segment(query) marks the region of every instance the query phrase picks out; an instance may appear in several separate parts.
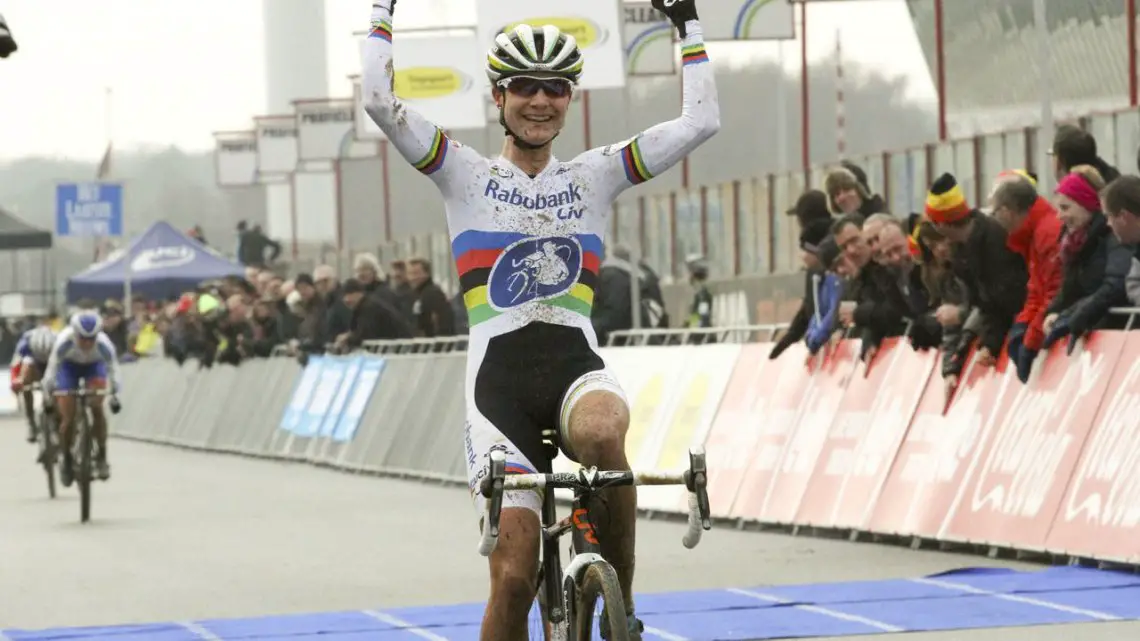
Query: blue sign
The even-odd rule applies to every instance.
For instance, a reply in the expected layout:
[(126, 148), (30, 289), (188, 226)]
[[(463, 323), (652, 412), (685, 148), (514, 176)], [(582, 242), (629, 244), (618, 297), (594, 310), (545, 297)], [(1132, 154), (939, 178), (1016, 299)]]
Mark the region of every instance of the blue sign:
[(56, 201), (56, 234), (63, 237), (117, 237), (123, 235), (123, 216), (122, 185), (105, 183), (57, 184)]
[(347, 359), (325, 356), (321, 361), (318, 372), (314, 378), (314, 385), (306, 407), (294, 432), (297, 436), (305, 438), (314, 438), (320, 435), (322, 425), (332, 409), (334, 400), (340, 387), (346, 371)]
[(311, 356), (295, 386), (289, 402), (284, 411), (278, 428), (288, 432), (298, 433), (307, 410), (325, 359), (323, 356)]
[(372, 356), (361, 357), (359, 368), (355, 382), (352, 386), (351, 392), (347, 395), (347, 402), (340, 411), (335, 430), (332, 435), (333, 440), (339, 442), (346, 442), (352, 440), (361, 422), (378, 383), (386, 360)]

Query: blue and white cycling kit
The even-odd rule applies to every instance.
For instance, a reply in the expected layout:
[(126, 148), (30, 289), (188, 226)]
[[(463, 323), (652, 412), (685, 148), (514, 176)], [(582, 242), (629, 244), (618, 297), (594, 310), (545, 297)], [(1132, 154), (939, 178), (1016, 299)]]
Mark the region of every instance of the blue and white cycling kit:
[(46, 395), (56, 391), (72, 391), (77, 389), (80, 380), (106, 379), (109, 383), (111, 394), (117, 394), (119, 389), (119, 371), (116, 350), (110, 339), (102, 331), (97, 335), (94, 343), (90, 350), (84, 350), (79, 345), (77, 336), (71, 327), (65, 327), (59, 334), (47, 364), (42, 383)]
[[(469, 481), (473, 490), (485, 474), (490, 450), (499, 449), (506, 453), (508, 474), (551, 470), (542, 447), (542, 430), (557, 430), (562, 450), (573, 459), (564, 435), (573, 405), (589, 391), (606, 390), (622, 396), (621, 388), (600, 355), (590, 316), (613, 201), (622, 191), (651, 179), (676, 164), (719, 129), (719, 107), (713, 71), (706, 54), (698, 21), (690, 21), (682, 44), (684, 101), (680, 118), (652, 127), (626, 142), (586, 151), (567, 163), (554, 158), (533, 178), (500, 155), (490, 159), (452, 140), (440, 128), (403, 104), (394, 94), (391, 12), (374, 3), (371, 32), (362, 49), (362, 86), (366, 111), (404, 158), (433, 181), (443, 196), (451, 241), (469, 321), (466, 397), (466, 450)], [(533, 492), (507, 492), (503, 506), (541, 510), (541, 497)]]
[(39, 328), (34, 328), (24, 332), (21, 336), (17, 344), (14, 354), (13, 365), (20, 361), (24, 365), (34, 365), (42, 372), (46, 366), (51, 352), (43, 353), (38, 353), (34, 350), (30, 340), (32, 336)]

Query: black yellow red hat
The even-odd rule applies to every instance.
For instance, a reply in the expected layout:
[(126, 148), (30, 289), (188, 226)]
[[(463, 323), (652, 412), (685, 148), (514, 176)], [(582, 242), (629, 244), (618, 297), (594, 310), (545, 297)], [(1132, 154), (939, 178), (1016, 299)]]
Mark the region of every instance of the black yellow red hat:
[(947, 224), (960, 221), (968, 217), (972, 211), (966, 199), (963, 191), (952, 174), (943, 173), (932, 185), (926, 199), (925, 208), (926, 217), (935, 224)]

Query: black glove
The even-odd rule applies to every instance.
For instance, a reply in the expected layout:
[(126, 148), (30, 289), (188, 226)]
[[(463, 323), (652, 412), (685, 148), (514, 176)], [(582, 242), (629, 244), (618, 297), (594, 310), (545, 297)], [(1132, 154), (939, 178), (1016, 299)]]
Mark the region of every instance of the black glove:
[(658, 11), (663, 14), (674, 24), (682, 38), (687, 37), (685, 23), (690, 20), (698, 20), (695, 4), (695, 0), (651, 0), (652, 6)]
[(1023, 384), (1027, 383), (1031, 372), (1033, 363), (1038, 354), (1038, 351), (1023, 347), (1019, 351), (1015, 361), (1016, 365), (1017, 376)]
[(111, 396), (109, 403), (109, 407), (113, 415), (114, 414), (118, 414), (121, 410), (121, 405), (117, 397)]
[(0, 58), (6, 58), (18, 49), (17, 45), (5, 20), (0, 14)]

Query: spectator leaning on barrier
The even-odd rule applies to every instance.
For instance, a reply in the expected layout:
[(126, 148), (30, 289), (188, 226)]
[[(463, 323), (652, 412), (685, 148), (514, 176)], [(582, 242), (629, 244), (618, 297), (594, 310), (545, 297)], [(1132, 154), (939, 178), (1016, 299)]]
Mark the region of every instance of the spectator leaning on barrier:
[(294, 280), (294, 285), (299, 296), (302, 318), (298, 331), (299, 350), (309, 354), (318, 354), (323, 353), (327, 338), (326, 329), (327, 305), (316, 289), (315, 282), (311, 275), (303, 273), (298, 275)]
[(812, 357), (827, 344), (838, 328), (838, 312), (842, 301), (843, 289), (842, 277), (835, 272), (835, 267), (843, 260), (838, 246), (833, 237), (827, 236), (818, 244), (817, 259), (822, 270), (813, 280), (813, 309), (804, 338), (809, 353)]
[(349, 331), (351, 326), (352, 312), (343, 301), (343, 294), (335, 269), (329, 265), (318, 265), (313, 272), (313, 279), (318, 295), (322, 297), (326, 307), (325, 334), (329, 337), (335, 337)]
[(836, 273), (848, 279), (844, 297), (838, 312), (839, 321), (844, 327), (856, 329), (861, 339), (861, 360), (868, 361), (872, 359), (882, 340), (887, 337), (903, 335), (905, 324), (902, 318), (903, 313), (896, 301), (892, 301), (889, 292), (895, 287), (892, 276), (883, 266), (873, 261), (871, 245), (868, 239), (873, 237), (877, 243), (878, 232), (886, 222), (882, 217), (868, 227), (860, 214), (848, 214), (838, 220), (832, 227), (832, 234), (844, 257), (835, 266)]
[(929, 296), (929, 302), (934, 318), (941, 327), (942, 372), (948, 392), (957, 386), (958, 377), (963, 369), (965, 356), (968, 352), (970, 339), (965, 338), (966, 322), (970, 315), (967, 287), (953, 272), (953, 244), (927, 219), (918, 224), (918, 241), (922, 258), (921, 276)]
[(941, 326), (934, 317), (929, 295), (922, 277), (922, 272), (911, 250), (910, 237), (902, 221), (891, 218), (879, 231), (877, 249), (880, 263), (892, 279), (883, 283), (883, 290), (892, 304), (898, 307), (901, 317), (908, 325), (907, 334), (913, 347), (920, 350), (935, 348), (940, 345), (942, 336)]
[(1140, 306), (1140, 176), (1126, 175), (1112, 182), (1103, 190), (1101, 197), (1107, 221), (1118, 241), (1133, 248), (1131, 267), (1126, 283), (1126, 290), (1130, 305), (1136, 307)]
[(1054, 172), (1058, 183), (1078, 165), (1090, 165), (1096, 169), (1104, 181), (1109, 182), (1121, 176), (1119, 172), (1098, 155), (1096, 139), (1091, 134), (1074, 125), (1065, 124), (1057, 127), (1050, 153), (1054, 160)]
[[(995, 220), (970, 207), (956, 179), (950, 173), (944, 173), (933, 183), (926, 202), (925, 214), (954, 245), (953, 268), (956, 275), (966, 285), (972, 312), (980, 315), (978, 320), (979, 342), (978, 363), (985, 367), (994, 364), (1010, 328), (1025, 302), (1028, 274), (1024, 259), (1007, 247), (1007, 231)], [(964, 340), (970, 340), (972, 323), (965, 322)]]
[(1071, 348), (1080, 337), (1097, 328), (1123, 328), (1127, 317), (1108, 315), (1109, 308), (1127, 305), (1125, 282), (1131, 268), (1133, 249), (1123, 244), (1112, 234), (1104, 215), (1100, 210), (1101, 205), (1098, 193), (1104, 186), (1103, 178), (1091, 166), (1078, 166), (1061, 180), (1056, 189), (1058, 213), (1066, 229), (1061, 244), (1063, 282), (1060, 290), (1048, 308), (1044, 326), (1046, 337), (1042, 347), (1047, 349), (1056, 342), (1068, 336)]
[(455, 321), (453, 312), (446, 295), (440, 286), (434, 282), (431, 262), (425, 258), (414, 258), (408, 261), (408, 279), (411, 287), (413, 328), (420, 337), (439, 337), (455, 335)]
[(1038, 194), (1035, 181), (1027, 176), (1014, 173), (998, 184), (991, 199), (993, 211), (992, 216), (1008, 231), (1007, 246), (1022, 256), (1027, 263), (1028, 277), (1026, 301), (1009, 333), (1008, 353), (1021, 381), (1026, 383), (1033, 363), (1046, 337), (1043, 328), (1047, 308), (1060, 288), (1062, 275), (1059, 253), (1062, 225), (1056, 211), (1049, 202)]
[(358, 348), (364, 341), (404, 339), (413, 337), (413, 329), (400, 312), (387, 302), (379, 297), (368, 294), (364, 285), (356, 279), (347, 279), (341, 289), (345, 305), (353, 312), (350, 332), (335, 337), (336, 346), (342, 350)]
[[(777, 358), (791, 345), (804, 338), (812, 322), (817, 316), (816, 300), (820, 297), (820, 287), (824, 285), (829, 275), (838, 291), (838, 296), (842, 298), (842, 279), (836, 274), (829, 272), (819, 256), (821, 243), (829, 236), (831, 222), (829, 218), (811, 220), (800, 234), (801, 259), (805, 270), (804, 292), (800, 308), (792, 320), (787, 330), (775, 344), (769, 355), (770, 360)], [(829, 244), (835, 248), (836, 258), (840, 255), (832, 237)], [(832, 310), (832, 316), (837, 310), (839, 300), (836, 300), (836, 310)], [(820, 312), (819, 316), (827, 316), (826, 312)]]
[(872, 193), (865, 172), (858, 166), (848, 161), (844, 161), (827, 173), (824, 182), (824, 191), (828, 198), (828, 207), (833, 214), (842, 215), (857, 213), (867, 216), (886, 211), (885, 203), (879, 195)]

